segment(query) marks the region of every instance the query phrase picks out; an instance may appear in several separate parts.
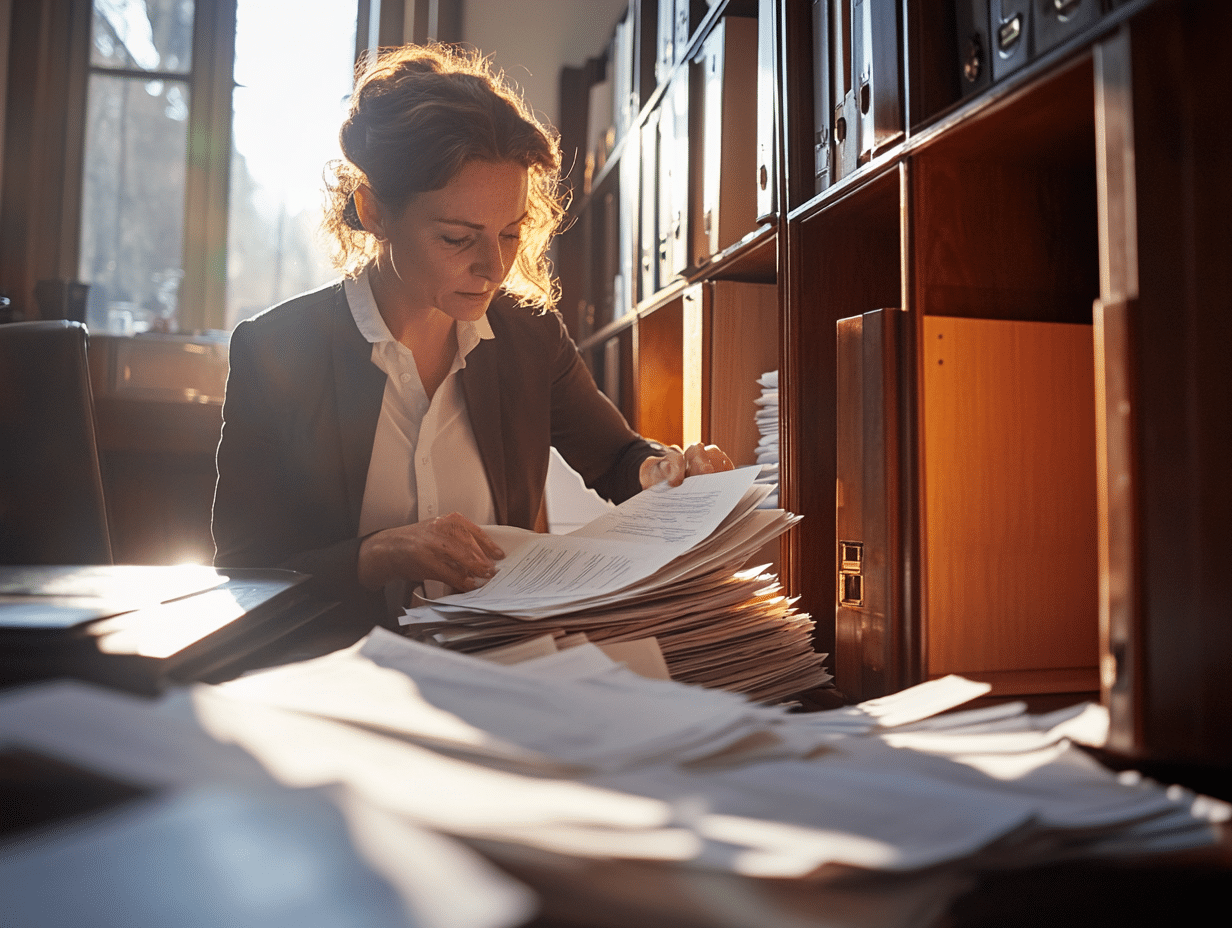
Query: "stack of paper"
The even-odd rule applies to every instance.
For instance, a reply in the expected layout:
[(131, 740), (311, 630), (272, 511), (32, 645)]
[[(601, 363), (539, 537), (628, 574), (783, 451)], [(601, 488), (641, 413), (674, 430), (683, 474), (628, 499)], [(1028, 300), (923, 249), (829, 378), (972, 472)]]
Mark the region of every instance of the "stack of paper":
[[(199, 685), (151, 703), (76, 684), (45, 685), (0, 695), (0, 743), (55, 757), (141, 787), (199, 790), (214, 785), (249, 796), (277, 785), (319, 790), (344, 812), (357, 848), (378, 871), (413, 873), (425, 865), (412, 832), (393, 835), (394, 823), (464, 839), (501, 859), (526, 862), (529, 852), (594, 860), (650, 861), (692, 886), (704, 874), (773, 879), (739, 897), (749, 904), (804, 876), (812, 904), (787, 921), (750, 910), (740, 924), (913, 926), (933, 923), (921, 913), (944, 905), (976, 869), (1027, 866), (1073, 857), (1100, 858), (1200, 847), (1216, 840), (1215, 823), (1229, 821), (1227, 804), (1103, 769), (1072, 743), (1102, 740), (1107, 713), (1092, 705), (1031, 717), (1019, 703), (938, 717), (988, 688), (952, 677), (862, 705), (810, 715), (755, 705), (731, 694), (636, 677), (587, 646), (513, 667), (500, 667), (378, 630), (353, 649), (318, 660), (264, 671), (218, 686)], [(485, 911), (456, 925), (509, 924), (526, 909), (516, 894), (463, 860), (465, 873), (435, 885), (459, 898), (482, 891)], [(0, 888), (19, 903), (30, 890), (23, 847), (0, 862)], [(358, 808), (390, 838), (379, 850), (353, 814)], [(102, 846), (56, 874), (91, 871)], [(651, 887), (641, 882), (629, 889), (652, 914)], [(289, 834), (277, 860), (298, 853), (298, 838)], [(717, 896), (730, 902), (741, 884), (723, 883)], [(409, 901), (432, 887), (406, 887), (401, 898)], [(693, 917), (686, 924), (736, 924)], [(852, 884), (850, 867), (866, 875)], [(267, 793), (281, 809), (289, 800)], [(571, 892), (592, 891), (575, 880)]]
[(455, 650), (503, 659), (506, 653), (518, 656), (536, 656), (588, 643), (600, 644), (611, 654), (610, 646), (623, 643), (647, 642), (658, 649), (671, 680), (739, 692), (761, 702), (775, 702), (828, 682), (831, 678), (821, 665), (826, 655), (816, 653), (812, 648), (813, 621), (782, 594), (777, 578), (756, 568), (744, 571), (723, 570), (629, 602), (526, 622), (513, 617), (482, 613), (441, 614), (431, 610), (412, 610), (409, 628), (420, 640), (431, 640)]
[(607, 645), (655, 639), (672, 679), (743, 693), (760, 701), (776, 701), (826, 683), (830, 679), (812, 645), (812, 623), (781, 591), (775, 578), (756, 569), (741, 571), (745, 562), (799, 519), (783, 510), (759, 508), (772, 488), (755, 482), (759, 469), (753, 467), (690, 478), (675, 489), (659, 484), (566, 536), (541, 535), (500, 526), (488, 529), (507, 554), (493, 580), (480, 590), (446, 597), (407, 611), (401, 621), (411, 635), (459, 650), (478, 652), (547, 639), (550, 649), (591, 641)]
[(762, 389), (761, 396), (754, 401), (757, 408), (755, 421), (760, 437), (756, 450), (756, 462), (762, 468), (756, 482), (774, 487), (772, 492), (761, 505), (767, 508), (777, 507), (779, 503), (778, 483), (780, 468), (778, 370), (764, 373), (757, 381)]

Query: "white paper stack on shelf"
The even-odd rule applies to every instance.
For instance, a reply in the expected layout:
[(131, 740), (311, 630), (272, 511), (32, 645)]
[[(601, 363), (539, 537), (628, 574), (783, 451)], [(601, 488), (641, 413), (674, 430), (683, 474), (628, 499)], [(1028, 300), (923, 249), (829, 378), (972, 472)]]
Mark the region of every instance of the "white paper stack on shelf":
[(762, 467), (756, 483), (773, 486), (772, 492), (761, 505), (767, 509), (779, 506), (779, 494), (778, 490), (780, 467), (778, 370), (763, 373), (757, 380), (762, 389), (761, 395), (754, 401), (757, 408), (755, 420), (760, 437), (756, 450), (756, 462)]
[(660, 485), (607, 512), (569, 535), (551, 537), (500, 526), (488, 529), (507, 554), (495, 578), (483, 588), (408, 610), (400, 622), (416, 637), (470, 653), (545, 641), (550, 651), (591, 640), (606, 645), (655, 639), (671, 679), (743, 693), (759, 701), (777, 701), (830, 681), (812, 644), (812, 621), (783, 594), (775, 578), (756, 569), (741, 570), (747, 560), (799, 519), (780, 509), (758, 508), (772, 488), (755, 482), (759, 469), (751, 467), (725, 473), (690, 477), (677, 489)]
[[(317, 660), (263, 671), (220, 686), (198, 685), (151, 703), (77, 683), (46, 684), (0, 695), (0, 745), (39, 752), (135, 785), (194, 790), (214, 784), (249, 791), (272, 786), (325, 789), (352, 823), (355, 843), (372, 859), (408, 872), (420, 867), (419, 857), (398, 858), (395, 841), (378, 855), (348, 809), (358, 804), (372, 815), (499, 849), (524, 862), (526, 850), (585, 859), (655, 862), (659, 881), (677, 874), (688, 885), (702, 873), (770, 881), (740, 897), (751, 906), (740, 924), (915, 926), (933, 922), (923, 914), (947, 903), (976, 868), (1029, 866), (1060, 859), (1146, 854), (1209, 845), (1232, 812), (1224, 803), (1105, 770), (1074, 746), (1075, 739), (1101, 742), (1108, 720), (1100, 707), (1080, 706), (1044, 716), (1027, 715), (1020, 703), (937, 717), (988, 689), (986, 685), (951, 677), (858, 706), (810, 715), (755, 705), (729, 694), (637, 677), (588, 647), (504, 668), (378, 630), (352, 649)], [(485, 918), (494, 926), (525, 910), (518, 898), (471, 868), (479, 883), (458, 883), (454, 895), (479, 885), (490, 902)], [(772, 917), (778, 881), (808, 877), (813, 904), (783, 921)], [(26, 890), (9, 861), (24, 859), (11, 853), (0, 861), (6, 900)], [(693, 916), (687, 924), (735, 924)], [(850, 867), (865, 874), (853, 885)]]

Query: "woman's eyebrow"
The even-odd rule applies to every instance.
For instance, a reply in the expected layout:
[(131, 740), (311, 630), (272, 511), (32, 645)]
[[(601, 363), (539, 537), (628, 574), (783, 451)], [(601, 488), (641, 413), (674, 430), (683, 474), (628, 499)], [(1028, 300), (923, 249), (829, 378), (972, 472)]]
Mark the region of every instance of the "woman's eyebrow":
[[(486, 228), (483, 224), (470, 222), (462, 219), (443, 217), (433, 217), (431, 221), (443, 224), (459, 226), (478, 231), (482, 231)], [(522, 214), (519, 218), (507, 224), (504, 228), (519, 224), (525, 221), (528, 216), (528, 212)]]
[(463, 220), (444, 217), (435, 217), (431, 220), (437, 223), (460, 226), (478, 231), (482, 231), (485, 227), (483, 224), (475, 223)]

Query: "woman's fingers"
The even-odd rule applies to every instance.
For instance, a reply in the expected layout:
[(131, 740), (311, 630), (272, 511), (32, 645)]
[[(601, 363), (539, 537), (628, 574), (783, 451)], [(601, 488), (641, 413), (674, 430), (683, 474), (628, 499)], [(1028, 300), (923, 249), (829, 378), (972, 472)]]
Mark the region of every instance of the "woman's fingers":
[(496, 561), (505, 555), (480, 527), (456, 513), (429, 521), (429, 550), (437, 557), (433, 572), (438, 576), (425, 575), (416, 579), (440, 579), (457, 589), (474, 589), (496, 574)]
[(718, 446), (695, 443), (683, 451), (677, 446), (671, 446), (665, 449), (665, 455), (644, 459), (639, 474), (643, 490), (665, 481), (670, 486), (679, 486), (687, 476), (712, 473), (734, 469), (733, 461)]
[(457, 589), (466, 590), (480, 586), (496, 573), (496, 561), (504, 557), (504, 553), (480, 527), (456, 513), (423, 522), (389, 529), (365, 538), (360, 549), (359, 576), (362, 583), (369, 588), (376, 588), (393, 579), (421, 580), (439, 580)]
[(639, 475), (642, 488), (647, 489), (657, 484), (665, 482), (672, 486), (679, 486), (686, 475), (686, 464), (684, 454), (679, 447), (673, 445), (666, 448), (664, 455), (646, 458), (641, 464)]
[(735, 467), (729, 457), (719, 448), (715, 445), (704, 445), (700, 443), (695, 443), (687, 448), (684, 453), (687, 475), (691, 476), (701, 474), (731, 470)]

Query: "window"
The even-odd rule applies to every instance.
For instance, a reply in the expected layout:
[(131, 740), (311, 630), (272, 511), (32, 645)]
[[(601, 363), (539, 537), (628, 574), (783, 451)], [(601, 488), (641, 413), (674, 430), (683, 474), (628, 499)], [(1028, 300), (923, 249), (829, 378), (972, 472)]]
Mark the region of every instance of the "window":
[(331, 0), (299, 0), (290, 16), (286, 0), (239, 0), (236, 35), (233, 137), (227, 258), (226, 328), (274, 304), (322, 284), (337, 276), (317, 234), (323, 201), (322, 174), (326, 161), (341, 157), (337, 137), (352, 85), (357, 4)]
[(188, 129), (193, 90), (192, 32), (194, 21), (193, 3), (182, 0), (94, 0), (87, 99), (86, 152), (82, 194), (82, 229), (79, 264), (81, 278), (91, 284), (88, 320), (91, 326), (127, 333), (139, 328), (167, 328), (175, 323), (182, 277)]
[(225, 327), (290, 296), (329, 280), (334, 274), (315, 236), (321, 208), (321, 168), (337, 154), (337, 130), (352, 77), (357, 5), (338, 0), (170, 0), (93, 0), (78, 275), (91, 285), (87, 320), (93, 329), (124, 333), (147, 330), (176, 331)]

